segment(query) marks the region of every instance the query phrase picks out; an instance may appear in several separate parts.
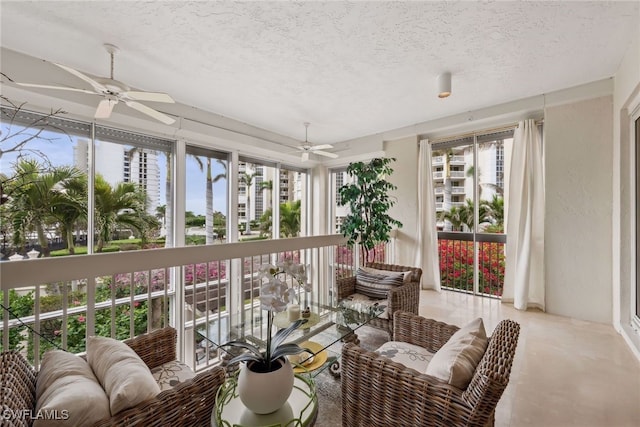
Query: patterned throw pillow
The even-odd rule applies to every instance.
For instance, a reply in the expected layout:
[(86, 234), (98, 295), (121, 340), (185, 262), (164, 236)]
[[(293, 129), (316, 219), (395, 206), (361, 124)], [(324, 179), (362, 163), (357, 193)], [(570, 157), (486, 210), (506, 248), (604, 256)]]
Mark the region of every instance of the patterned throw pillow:
[(384, 275), (397, 275), (398, 273), (402, 273), (404, 277), (404, 282), (407, 283), (411, 282), (413, 276), (413, 272), (410, 270), (400, 272), (396, 271), (386, 270), (377, 269), (369, 267), (359, 267), (363, 270), (370, 273), (374, 273)]
[(195, 374), (191, 368), (184, 364), (178, 361), (173, 361), (164, 364), (153, 369), (151, 371), (154, 378), (160, 387), (161, 391), (163, 391), (171, 389), (180, 383), (186, 381), (195, 377)]
[(424, 372), (433, 357), (433, 353), (428, 352), (427, 350), (419, 346), (399, 341), (390, 341), (385, 343), (375, 351), (381, 355), (387, 357), (395, 362), (400, 363), (407, 367), (414, 369), (419, 372)]
[(371, 298), (382, 299), (386, 298), (389, 290), (404, 284), (404, 275), (401, 271), (396, 274), (380, 274), (368, 272), (360, 268), (359, 268), (356, 274), (356, 282), (355, 286), (356, 292), (370, 297)]

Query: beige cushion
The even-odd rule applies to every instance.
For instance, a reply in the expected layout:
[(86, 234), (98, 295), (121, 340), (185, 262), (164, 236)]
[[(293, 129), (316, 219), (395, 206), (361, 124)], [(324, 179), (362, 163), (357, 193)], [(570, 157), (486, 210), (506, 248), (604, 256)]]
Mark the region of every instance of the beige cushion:
[(483, 356), (486, 350), (488, 342), (482, 318), (477, 318), (459, 330), (448, 340), (446, 344), (435, 353), (431, 361), (427, 367), (425, 373), (438, 378), (460, 389), (466, 389), (473, 376), (476, 368)]
[(151, 370), (154, 379), (157, 383), (162, 391), (171, 389), (180, 383), (195, 377), (195, 374), (189, 366), (178, 361), (172, 361), (163, 364)]
[(369, 267), (359, 267), (363, 270), (370, 273), (385, 275), (397, 275), (398, 273), (402, 273), (403, 275), (403, 283), (407, 283), (411, 281), (412, 274), (411, 270), (399, 272), (400, 271), (394, 271), (377, 269)]
[(390, 341), (385, 343), (376, 350), (377, 353), (405, 366), (414, 369), (419, 372), (424, 372), (433, 357), (434, 354), (429, 352), (424, 348), (413, 344), (399, 341)]
[(122, 342), (110, 338), (100, 337), (89, 337), (87, 343), (87, 361), (109, 397), (110, 408), (112, 416), (122, 411), (133, 407), (146, 400), (151, 399), (160, 393), (160, 389), (147, 366), (131, 348)]
[(101, 419), (110, 419), (109, 399), (87, 362), (79, 356), (60, 350), (53, 350), (45, 353), (43, 357), (41, 367), (37, 377), (36, 388), (36, 411), (42, 411), (53, 419), (37, 418), (34, 422), (33, 426), (83, 426), (92, 425)]

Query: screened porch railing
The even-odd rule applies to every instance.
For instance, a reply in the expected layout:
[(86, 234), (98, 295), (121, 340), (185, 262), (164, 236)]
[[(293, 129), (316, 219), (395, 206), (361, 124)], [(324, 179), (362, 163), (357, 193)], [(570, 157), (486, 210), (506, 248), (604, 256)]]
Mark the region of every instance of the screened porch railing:
[[(480, 294), (486, 296), (501, 297), (504, 285), (506, 234), (476, 233), (474, 242), (474, 233), (458, 232), (438, 232), (438, 244), (441, 284), (442, 288), (447, 289)], [(476, 291), (474, 279), (477, 274), (478, 287)]]
[(197, 371), (218, 363), (221, 355), (209, 352), (201, 343), (195, 328), (214, 321), (220, 328), (229, 327), (231, 317), (240, 315), (246, 307), (256, 305), (260, 284), (257, 273), (261, 264), (288, 258), (305, 265), (312, 290), (309, 298), (322, 303), (330, 303), (335, 276), (353, 274), (353, 257), (344, 255), (350, 251), (344, 246), (346, 239), (340, 235), (319, 236), (125, 252), (0, 262), (1, 303), (12, 312), (1, 309), (0, 334), (0, 349), (13, 349), (23, 352), (37, 369), (44, 351), (53, 348), (62, 348), (75, 353), (84, 353), (86, 337), (93, 335), (106, 336), (122, 340), (168, 325), (174, 325), (178, 331), (178, 357)]

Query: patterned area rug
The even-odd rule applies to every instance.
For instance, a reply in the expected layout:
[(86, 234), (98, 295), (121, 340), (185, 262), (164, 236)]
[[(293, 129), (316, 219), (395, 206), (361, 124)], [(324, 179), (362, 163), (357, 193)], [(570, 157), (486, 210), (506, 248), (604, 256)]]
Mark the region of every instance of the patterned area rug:
[[(319, 411), (315, 426), (318, 427), (336, 427), (341, 426), (341, 384), (339, 378), (334, 378), (329, 371), (326, 369), (316, 377), (316, 382), (319, 404)], [(360, 340), (360, 346), (369, 350), (374, 350), (388, 340), (387, 334), (377, 329), (369, 327), (363, 327), (358, 330), (358, 337)]]

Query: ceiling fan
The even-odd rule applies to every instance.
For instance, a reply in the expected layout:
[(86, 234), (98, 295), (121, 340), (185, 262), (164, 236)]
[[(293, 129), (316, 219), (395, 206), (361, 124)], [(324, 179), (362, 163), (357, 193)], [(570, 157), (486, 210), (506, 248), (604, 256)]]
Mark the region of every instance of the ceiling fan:
[(322, 150), (334, 148), (331, 144), (315, 145), (311, 145), (308, 141), (307, 137), (309, 122), (304, 122), (305, 130), (305, 143), (297, 147), (297, 148), (302, 151), (301, 161), (308, 161), (311, 153), (323, 156), (330, 158), (337, 158), (338, 156), (336, 154), (324, 151)]
[(48, 89), (54, 89), (101, 95), (104, 99), (99, 102), (94, 118), (104, 119), (109, 118), (114, 107), (119, 102), (123, 102), (125, 105), (168, 125), (176, 121), (167, 115), (145, 105), (137, 101), (146, 101), (168, 103), (175, 103), (172, 97), (165, 93), (155, 92), (133, 91), (125, 84), (113, 78), (114, 62), (114, 55), (120, 50), (115, 46), (105, 42), (104, 47), (110, 55), (111, 60), (110, 77), (106, 78), (101, 77), (95, 78), (90, 77), (81, 72), (67, 66), (56, 63), (52, 63), (88, 83), (92, 86), (93, 90), (80, 89), (69, 87), (13, 82), (21, 86)]

